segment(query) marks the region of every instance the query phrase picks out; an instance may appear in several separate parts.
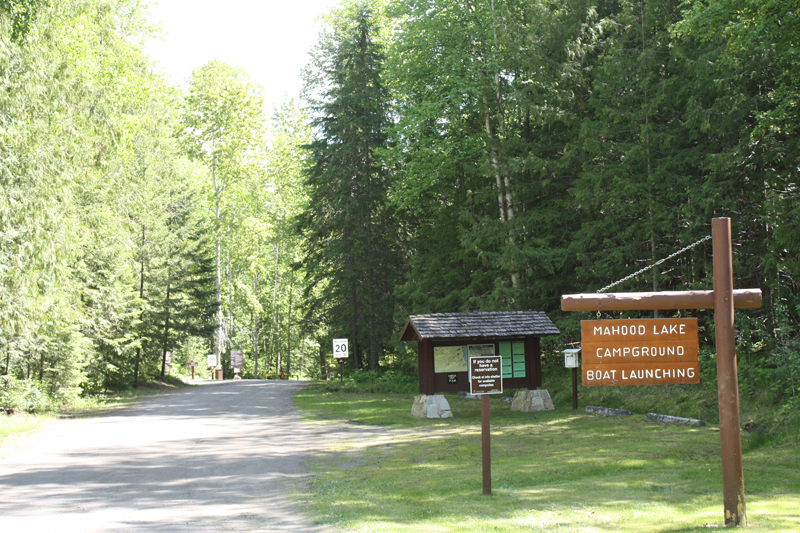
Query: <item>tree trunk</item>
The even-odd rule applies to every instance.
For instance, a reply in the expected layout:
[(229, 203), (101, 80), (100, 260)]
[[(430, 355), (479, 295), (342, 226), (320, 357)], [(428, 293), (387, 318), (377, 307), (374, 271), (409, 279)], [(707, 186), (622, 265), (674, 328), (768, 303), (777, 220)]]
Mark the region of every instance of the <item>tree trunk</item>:
[[(652, 186), (652, 167), (649, 125), (649, 88), (647, 82), (647, 65), (645, 65), (643, 80), (644, 84), (643, 91), (644, 108), (645, 136), (644, 141), (645, 145), (647, 172), (648, 193), (650, 202), (649, 209), (649, 219), (651, 231), (650, 237), (651, 259), (652, 263), (656, 263), (656, 246), (655, 231), (656, 233), (653, 205), (655, 201)], [(642, 54), (645, 54), (646, 44), (644, 2), (640, 6), (640, 22), (642, 46)], [(652, 268), (652, 288), (653, 292), (658, 292), (658, 275), (657, 268)], [(659, 318), (659, 310), (653, 310), (654, 318)]]
[(169, 248), (167, 259), (168, 264), (167, 273), (166, 298), (165, 301), (165, 315), (164, 330), (162, 340), (162, 355), (161, 378), (165, 377), (166, 356), (169, 346), (168, 340), (169, 338), (170, 316), (171, 271), (171, 264), (170, 259), (171, 251), (171, 247)]
[(229, 319), (224, 323), (225, 339), (229, 345), (229, 348), (233, 348), (231, 341), (235, 336), (235, 324), (234, 305), (236, 288), (234, 283), (232, 283), (233, 277), (231, 270), (230, 247), (226, 248), (226, 267), (225, 271), (231, 290), (228, 309), (229, 311)]
[[(259, 313), (254, 311), (253, 315), (253, 339), (254, 361), (254, 377), (258, 380), (258, 370), (259, 348), (258, 342), (259, 336), (259, 326), (260, 318)], [(258, 271), (256, 270), (254, 274), (253, 286), (254, 296), (258, 301)]]
[[(7, 351), (5, 374), (7, 376), (11, 375), (10, 374), (10, 341), (6, 343)], [(6, 387), (8, 387), (8, 379), (6, 379), (5, 384)]]
[(287, 376), (291, 371), (291, 325), (292, 307), (293, 285), (294, 272), (292, 270), (290, 280), (289, 300), (287, 316), (287, 347), (286, 366), (286, 370)]
[[(502, 174), (498, 160), (499, 152), (499, 143), (506, 138), (504, 102), (501, 90), (499, 69), (495, 69), (494, 73), (496, 116), (500, 139), (497, 139), (492, 135), (488, 104), (485, 118), (487, 133), (490, 137), (493, 152), (492, 156), (498, 187), (498, 197), (501, 209), (501, 220), (511, 224), (515, 218), (511, 180), (507, 165), (503, 165)], [(492, 24), (494, 49), (496, 54), (500, 53), (496, 29), (495, 8), (494, 0), (491, 0)], [(520, 283), (520, 273), (514, 270), (511, 274), (512, 287), (518, 288)], [(514, 228), (510, 227), (508, 231), (508, 243), (512, 248), (516, 248)]]
[(274, 283), (272, 303), (272, 319), (270, 325), (269, 352), (267, 366), (267, 372), (269, 372), (271, 368), (274, 355), (274, 339), (275, 323), (277, 319), (276, 300), (278, 281), (279, 253), (280, 245), (276, 243), (275, 266)]
[(328, 373), (326, 353), (322, 343), (319, 343), (319, 361), (321, 374), (325, 377), (326, 381), (328, 378)]
[(216, 294), (217, 313), (215, 343), (215, 352), (217, 365), (221, 368), (222, 334), (223, 312), (221, 304), (221, 243), (220, 220), (220, 206), (222, 189), (218, 183), (216, 175), (216, 164), (212, 164), (212, 176), (215, 193), (216, 248), (215, 254), (216, 268), (216, 280), (215, 284)]
[[(140, 300), (144, 301), (144, 294), (143, 290), (144, 286), (144, 266), (145, 262), (144, 247), (146, 242), (145, 235), (145, 226), (142, 224), (142, 255), (140, 263), (140, 290), (139, 292)], [(138, 383), (141, 357), (141, 346), (137, 346), (136, 353), (134, 377), (134, 388), (138, 387)], [(144, 311), (143, 307), (140, 313), (140, 319), (142, 318)]]

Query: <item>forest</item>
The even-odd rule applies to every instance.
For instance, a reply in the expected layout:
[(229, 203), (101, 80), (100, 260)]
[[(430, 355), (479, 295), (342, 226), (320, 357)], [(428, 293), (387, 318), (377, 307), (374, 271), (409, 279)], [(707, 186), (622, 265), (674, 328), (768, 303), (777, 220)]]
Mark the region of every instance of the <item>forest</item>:
[[(545, 310), (563, 333), (545, 347), (553, 353), (579, 340), (579, 321), (589, 315), (560, 311), (560, 295), (597, 291), (687, 247), (686, 251), (614, 287), (617, 292), (712, 289), (710, 226), (712, 217), (732, 218), (735, 287), (762, 289), (762, 308), (736, 312), (739, 359), (784, 408), (797, 409), (800, 353), (800, 0), (345, 0), (329, 13), (306, 67), (304, 98), (265, 111), (260, 90), (242, 70), (215, 60), (195, 69), (185, 87), (170, 86), (142, 44), (158, 30), (141, 0), (0, 0), (0, 408), (19, 404), (32, 411), (85, 395), (135, 387), (148, 378), (187, 375), (190, 360), (206, 378), (208, 354), (218, 354), (226, 377), (232, 377), (230, 349), (244, 351), (243, 377), (327, 378), (336, 365), (329, 352), (333, 337), (350, 339), (350, 371), (416, 373), (415, 350), (397, 341), (407, 315), (432, 312)], [(698, 311), (703, 346), (713, 353), (713, 322), (709, 311)]]

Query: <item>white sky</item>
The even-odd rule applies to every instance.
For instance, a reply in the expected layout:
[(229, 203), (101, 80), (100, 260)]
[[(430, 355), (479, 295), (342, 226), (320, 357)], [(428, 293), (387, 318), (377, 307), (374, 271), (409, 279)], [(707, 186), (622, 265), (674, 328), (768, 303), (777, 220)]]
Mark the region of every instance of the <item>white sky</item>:
[(193, 69), (213, 59), (218, 59), (235, 66), (244, 68), (251, 80), (263, 87), (266, 112), (270, 115), (273, 108), (283, 102), (286, 96), (297, 98), (302, 87), (301, 70), (308, 62), (308, 53), (317, 40), (320, 27), (317, 17), (328, 12), (339, 0), (151, 0), (150, 12), (152, 20), (160, 23), (164, 31), (165, 40), (151, 41), (147, 47), (148, 54), (161, 65), (171, 83), (185, 85)]

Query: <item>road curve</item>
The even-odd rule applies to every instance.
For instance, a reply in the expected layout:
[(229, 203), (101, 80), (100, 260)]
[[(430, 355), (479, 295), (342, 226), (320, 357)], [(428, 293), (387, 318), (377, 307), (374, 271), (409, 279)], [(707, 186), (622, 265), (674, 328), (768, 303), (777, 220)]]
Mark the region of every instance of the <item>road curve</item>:
[(300, 381), (238, 381), (204, 382), (200, 386), (148, 399), (139, 405), (96, 418), (61, 421), (45, 431), (29, 448), (0, 461), (0, 532), (146, 532), (150, 533), (207, 532), (286, 532), (321, 533), (331, 531), (303, 517), (286, 496), (288, 491), (297, 490), (305, 474), (303, 459), (325, 442), (319, 430), (303, 422), (292, 407), (291, 396), (305, 385)]

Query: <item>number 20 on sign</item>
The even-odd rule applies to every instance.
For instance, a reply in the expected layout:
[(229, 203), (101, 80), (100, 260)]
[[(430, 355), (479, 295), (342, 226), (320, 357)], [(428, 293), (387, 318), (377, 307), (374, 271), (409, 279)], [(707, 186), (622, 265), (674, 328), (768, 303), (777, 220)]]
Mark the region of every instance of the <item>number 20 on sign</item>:
[(342, 339), (333, 339), (333, 357), (337, 359), (344, 359), (349, 357), (348, 350), (348, 338)]

